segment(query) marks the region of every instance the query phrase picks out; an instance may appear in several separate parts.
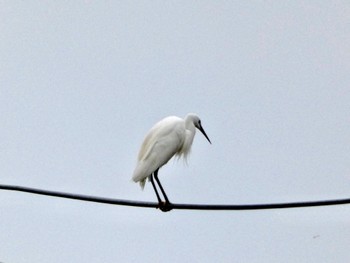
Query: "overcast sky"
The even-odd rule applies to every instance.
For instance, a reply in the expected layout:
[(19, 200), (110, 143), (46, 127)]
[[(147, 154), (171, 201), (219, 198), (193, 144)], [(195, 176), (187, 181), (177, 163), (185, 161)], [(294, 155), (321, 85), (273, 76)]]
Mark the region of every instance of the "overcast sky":
[[(301, 201), (350, 198), (350, 1), (45, 1), (1, 1), (0, 9), (0, 183), (112, 198), (145, 201), (157, 201), (150, 183), (143, 192), (131, 179), (139, 148), (146, 133), (158, 120), (170, 115), (183, 117), (189, 112), (198, 113), (212, 144), (197, 132), (187, 166), (181, 161), (171, 161), (160, 170), (160, 177), (170, 200), (175, 203), (239, 204)], [(154, 209), (113, 206), (0, 190), (0, 263), (120, 262), (350, 262), (350, 205), (341, 206), (263, 211), (172, 211), (166, 214)]]

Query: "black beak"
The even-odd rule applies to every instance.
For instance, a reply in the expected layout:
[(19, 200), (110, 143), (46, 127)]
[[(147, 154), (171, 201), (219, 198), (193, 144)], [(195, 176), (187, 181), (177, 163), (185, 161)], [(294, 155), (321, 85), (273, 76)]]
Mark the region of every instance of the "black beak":
[(206, 138), (209, 142), (211, 145), (211, 142), (206, 133), (201, 125), (199, 125), (199, 128), (198, 128)]

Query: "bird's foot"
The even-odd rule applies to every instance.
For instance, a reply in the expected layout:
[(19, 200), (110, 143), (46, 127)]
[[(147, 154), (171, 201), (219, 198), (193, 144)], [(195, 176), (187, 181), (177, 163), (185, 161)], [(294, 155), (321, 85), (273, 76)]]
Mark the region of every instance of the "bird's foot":
[(168, 201), (162, 202), (164, 201), (160, 202), (159, 201), (159, 205), (158, 208), (163, 212), (167, 212), (172, 210), (172, 204)]

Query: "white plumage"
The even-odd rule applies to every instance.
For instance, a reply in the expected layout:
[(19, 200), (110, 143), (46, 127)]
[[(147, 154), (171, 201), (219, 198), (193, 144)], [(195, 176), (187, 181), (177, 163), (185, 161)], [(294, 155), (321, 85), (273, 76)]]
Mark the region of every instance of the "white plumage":
[[(139, 182), (143, 190), (147, 178), (150, 179), (155, 189), (157, 196), (160, 202), (158, 194), (152, 179), (152, 174), (155, 177), (164, 195), (162, 188), (158, 180), (157, 175), (158, 169), (167, 163), (173, 156), (182, 157), (185, 159), (190, 151), (197, 127), (210, 143), (209, 139), (201, 125), (201, 121), (196, 114), (190, 113), (184, 119), (174, 116), (164, 118), (153, 126), (146, 136), (139, 151), (137, 164), (132, 177), (134, 182)], [(165, 196), (166, 201), (168, 201), (166, 195)]]

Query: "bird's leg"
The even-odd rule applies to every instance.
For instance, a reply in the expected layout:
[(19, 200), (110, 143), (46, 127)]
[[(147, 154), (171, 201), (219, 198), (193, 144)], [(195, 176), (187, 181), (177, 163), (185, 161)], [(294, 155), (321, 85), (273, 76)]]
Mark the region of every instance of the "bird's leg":
[(160, 209), (164, 212), (170, 211), (172, 208), (171, 209), (171, 204), (161, 184), (158, 177), (158, 170), (160, 169), (158, 169), (153, 173), (155, 180), (156, 180), (163, 195), (165, 200), (165, 202)]
[(153, 173), (150, 177), (150, 180), (151, 182), (157, 197), (159, 204), (163, 203), (162, 202), (162, 201), (160, 197), (154, 182), (153, 177)]

